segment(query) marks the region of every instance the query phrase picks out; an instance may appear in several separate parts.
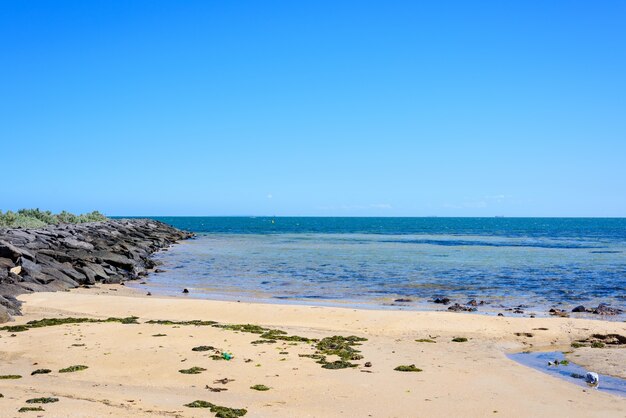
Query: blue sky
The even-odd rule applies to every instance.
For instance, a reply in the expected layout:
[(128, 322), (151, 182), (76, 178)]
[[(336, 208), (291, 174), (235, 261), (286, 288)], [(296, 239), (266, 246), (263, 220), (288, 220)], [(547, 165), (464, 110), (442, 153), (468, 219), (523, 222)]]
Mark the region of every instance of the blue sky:
[(3, 177), (0, 210), (30, 207), (81, 212), (97, 208), (110, 215), (265, 215), (378, 216), (626, 216), (626, 2), (540, 1), (440, 1), (436, 2), (370, 1), (4, 1), (0, 2), (0, 145)]

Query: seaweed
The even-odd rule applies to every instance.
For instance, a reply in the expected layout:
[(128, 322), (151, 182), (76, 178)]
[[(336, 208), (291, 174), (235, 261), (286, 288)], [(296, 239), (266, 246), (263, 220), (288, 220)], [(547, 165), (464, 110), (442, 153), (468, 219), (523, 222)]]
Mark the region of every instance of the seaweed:
[(262, 384), (257, 384), (252, 386), (251, 385), (250, 389), (258, 391), (266, 391), (270, 390), (270, 387), (267, 386)]
[(23, 412), (38, 411), (46, 411), (40, 406), (36, 406), (38, 407), (22, 407), (17, 411), (21, 413)]
[(46, 374), (51, 373), (51, 370), (49, 369), (36, 369), (38, 370), (34, 370), (31, 374), (32, 375), (42, 374)]
[(153, 337), (163, 337), (168, 335), (166, 334), (158, 333), (160, 334), (155, 334), (151, 336)]
[(179, 370), (180, 373), (185, 374), (199, 374), (203, 371), (207, 371), (205, 370), (207, 369), (200, 367), (195, 366), (188, 369), (183, 369)]
[(221, 355), (220, 355), (214, 354), (216, 355), (211, 355), (210, 357), (211, 359), (216, 361), (223, 360), (224, 360), (223, 356)]
[(450, 341), (459, 343), (463, 342), (467, 342), (468, 340), (467, 338), (463, 337), (455, 337)]
[(20, 375), (0, 375), (0, 380), (18, 379), (22, 378), (22, 376)]
[(427, 339), (423, 338), (425, 339), (417, 339), (414, 341), (421, 343), (435, 343), (437, 342), (431, 339)]
[(209, 402), (200, 400), (196, 400), (188, 404), (183, 405), (190, 408), (209, 408), (212, 413), (215, 413), (217, 418), (237, 418), (246, 415), (247, 411), (246, 409), (238, 409), (219, 406)]
[(332, 362), (328, 362), (325, 360), (321, 361), (317, 361), (323, 365), (321, 367), (325, 369), (332, 369), (330, 370), (339, 369), (343, 369), (348, 368), (357, 367), (357, 364), (354, 364), (344, 360), (337, 360)]
[(216, 321), (191, 320), (187, 321), (182, 321), (160, 320), (150, 320), (145, 323), (149, 324), (170, 325), (200, 326), (214, 326), (218, 324)]
[(59, 373), (64, 373), (75, 372), (84, 370), (88, 368), (88, 366), (82, 365), (74, 365), (59, 370)]
[(251, 342), (252, 345), (265, 344), (273, 344), (277, 342), (277, 340), (273, 339), (263, 339), (261, 340), (255, 340)]
[(585, 345), (579, 342), (572, 342), (571, 345), (572, 348), (577, 348), (584, 347)]
[(5, 330), (11, 332), (22, 332), (34, 328), (38, 328), (70, 324), (89, 323), (98, 323), (115, 322), (123, 324), (138, 324), (138, 317), (132, 316), (131, 317), (119, 318), (111, 317), (104, 320), (99, 319), (79, 317), (77, 318), (73, 317), (61, 318), (45, 318), (38, 320), (32, 320), (23, 325), (7, 326), (1, 327), (0, 330)]
[(591, 347), (594, 348), (603, 348), (605, 347), (605, 343), (598, 341), (594, 341), (591, 343)]
[(50, 397), (42, 397), (38, 398), (35, 398), (26, 400), (26, 403), (32, 404), (34, 403), (41, 404), (54, 403), (59, 401), (59, 399), (58, 398)]
[(216, 350), (216, 348), (212, 346), (203, 346), (205, 345), (201, 346), (193, 347), (192, 350), (193, 351), (199, 352), (204, 351), (209, 351)]
[(406, 372), (420, 372), (423, 370), (419, 368), (418, 368), (413, 364), (409, 365), (401, 365), (394, 368), (395, 371)]

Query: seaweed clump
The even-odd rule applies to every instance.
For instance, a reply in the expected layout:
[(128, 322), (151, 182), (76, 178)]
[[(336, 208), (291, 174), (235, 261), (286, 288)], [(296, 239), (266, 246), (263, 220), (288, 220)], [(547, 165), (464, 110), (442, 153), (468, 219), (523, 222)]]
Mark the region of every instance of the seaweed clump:
[(82, 365), (74, 365), (59, 370), (59, 373), (64, 373), (75, 372), (84, 370), (88, 368), (88, 366)]
[(3, 330), (11, 332), (22, 332), (30, 329), (70, 324), (89, 323), (100, 323), (115, 322), (123, 324), (138, 324), (138, 317), (133, 316), (121, 318), (111, 317), (103, 320), (99, 319), (79, 317), (53, 318), (45, 318), (38, 320), (32, 320), (23, 325), (5, 326), (0, 328), (0, 330)]
[(40, 404), (54, 403), (59, 401), (59, 399), (58, 398), (50, 397), (42, 397), (38, 398), (35, 398), (26, 400), (26, 403), (33, 404), (33, 403)]
[(182, 321), (160, 320), (150, 320), (145, 323), (149, 324), (170, 325), (198, 326), (213, 326), (219, 323), (215, 321), (192, 320), (186, 321)]
[(32, 375), (42, 374), (46, 374), (51, 373), (51, 370), (49, 369), (36, 369), (38, 370), (34, 370), (31, 374)]
[(188, 404), (183, 405), (190, 408), (209, 408), (212, 413), (215, 413), (216, 418), (237, 418), (246, 415), (247, 411), (246, 409), (238, 409), (219, 406), (209, 402), (200, 400), (196, 400)]
[(206, 346), (202, 345), (202, 346), (193, 347), (192, 350), (193, 351), (198, 352), (207, 351), (211, 351), (216, 350), (216, 348), (212, 346)]
[(40, 406), (36, 406), (38, 407), (22, 407), (17, 411), (21, 413), (23, 412), (40, 411), (46, 411)]
[[(359, 350), (353, 347), (361, 344), (359, 343), (368, 339), (354, 336), (342, 337), (344, 336), (333, 336), (331, 337), (326, 337), (319, 341), (315, 345), (316, 349), (316, 353), (312, 355), (301, 355), (304, 357), (309, 357), (317, 359), (317, 364), (322, 364), (322, 368), (329, 369), (342, 369), (352, 367), (356, 367), (357, 365), (349, 362), (359, 360), (363, 358)], [(339, 360), (329, 362), (325, 356), (334, 355), (339, 357)]]
[(199, 374), (203, 371), (206, 371), (206, 369), (201, 367), (197, 367), (195, 366), (188, 369), (183, 369), (179, 370), (180, 373), (185, 374)]
[(421, 343), (436, 343), (436, 341), (432, 339), (428, 339), (424, 338), (425, 339), (417, 339), (414, 341)]
[(406, 372), (420, 372), (423, 370), (419, 368), (418, 368), (413, 364), (409, 365), (401, 365), (394, 368), (395, 371)]
[(20, 375), (0, 375), (0, 380), (8, 380), (19, 379), (23, 377)]
[(456, 337), (452, 339), (452, 342), (458, 342), (456, 343), (467, 342), (468, 340), (468, 339), (464, 337)]
[(266, 391), (270, 390), (270, 387), (267, 386), (262, 384), (257, 384), (252, 386), (251, 385), (250, 389), (258, 391)]

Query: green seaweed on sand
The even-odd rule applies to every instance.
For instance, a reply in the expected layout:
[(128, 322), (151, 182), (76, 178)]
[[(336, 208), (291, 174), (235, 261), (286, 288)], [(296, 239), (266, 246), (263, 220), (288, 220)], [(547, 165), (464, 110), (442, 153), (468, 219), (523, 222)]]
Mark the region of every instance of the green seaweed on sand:
[(437, 342), (431, 339), (427, 339), (423, 338), (425, 339), (417, 339), (414, 341), (421, 343), (435, 343)]
[(212, 413), (215, 413), (216, 418), (237, 418), (246, 415), (247, 411), (246, 409), (238, 409), (219, 406), (209, 402), (200, 400), (196, 400), (196, 401), (183, 405), (190, 408), (209, 408)]
[(252, 345), (267, 344), (273, 344), (277, 343), (277, 340), (273, 339), (262, 339), (260, 340), (255, 340), (251, 342)]
[(74, 365), (59, 370), (59, 373), (67, 373), (80, 371), (84, 370), (88, 368), (88, 366), (82, 365)]
[(212, 346), (206, 346), (202, 345), (202, 346), (193, 347), (192, 350), (197, 352), (208, 351), (216, 350), (216, 348)]
[(406, 372), (420, 372), (423, 370), (418, 368), (413, 364), (409, 365), (401, 365), (394, 368), (395, 371)]
[(52, 373), (50, 369), (38, 369), (31, 372), (31, 375), (44, 374)]
[[(318, 341), (315, 345), (316, 351), (314, 355), (302, 355), (318, 359), (317, 363), (322, 365), (324, 369), (340, 369), (352, 367), (356, 367), (357, 365), (349, 362), (351, 361), (363, 359), (363, 357), (358, 350), (353, 347), (361, 344), (359, 343), (368, 339), (354, 336), (342, 337), (344, 336), (333, 336), (331, 337), (326, 337)], [(325, 357), (332, 355), (338, 356), (339, 360), (329, 362)]]
[(23, 412), (40, 411), (46, 411), (40, 406), (36, 406), (38, 407), (22, 407), (17, 411), (21, 413)]
[(222, 355), (220, 355), (214, 354), (216, 355), (211, 355), (210, 357), (211, 359), (216, 361), (225, 360)]
[(152, 337), (163, 337), (168, 335), (166, 334), (164, 334), (160, 333), (158, 334), (153, 334)]
[(0, 375), (0, 380), (10, 380), (19, 379), (23, 377), (20, 375)]
[(591, 347), (594, 348), (604, 348), (605, 346), (606, 345), (602, 342), (598, 341), (595, 341), (591, 343)]
[(569, 361), (567, 360), (562, 360), (558, 363), (561, 365), (569, 365)]
[(571, 345), (572, 348), (580, 348), (585, 346), (585, 345), (579, 342), (572, 342)]
[(322, 362), (318, 361), (318, 363), (322, 363), (322, 364), (321, 368), (334, 370), (335, 369), (343, 369), (348, 368), (357, 367), (357, 364), (354, 364), (344, 360), (338, 360), (330, 362), (329, 362), (325, 360)]
[(114, 322), (124, 324), (138, 324), (138, 317), (132, 316), (121, 318), (111, 317), (103, 320), (99, 319), (79, 317), (53, 318), (45, 318), (38, 320), (32, 320), (23, 325), (7, 326), (1, 327), (0, 330), (3, 330), (11, 332), (21, 332), (29, 330), (29, 329), (71, 324), (90, 323), (109, 323)]
[(185, 374), (199, 374), (203, 371), (207, 371), (205, 370), (207, 369), (200, 367), (195, 366), (188, 369), (183, 369), (179, 370), (180, 373)]
[(150, 320), (146, 322), (147, 324), (170, 325), (174, 325), (197, 326), (214, 326), (218, 324), (216, 321), (193, 320), (185, 321), (158, 320)]
[(41, 404), (54, 403), (59, 401), (59, 399), (58, 398), (50, 397), (41, 397), (39, 398), (34, 398), (26, 400), (26, 403), (34, 404), (32, 403)]
[(267, 386), (262, 384), (257, 384), (252, 386), (251, 385), (250, 389), (258, 391), (266, 391), (270, 390), (270, 387)]
[(464, 337), (456, 337), (452, 339), (452, 342), (458, 342), (456, 343), (467, 342), (468, 340), (468, 339)]

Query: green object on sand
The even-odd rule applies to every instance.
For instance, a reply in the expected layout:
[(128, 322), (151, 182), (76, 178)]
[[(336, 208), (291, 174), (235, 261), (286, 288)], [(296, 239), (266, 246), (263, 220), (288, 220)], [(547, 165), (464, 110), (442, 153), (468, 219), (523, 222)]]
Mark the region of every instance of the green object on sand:
[(222, 353), (222, 358), (226, 360), (231, 360), (234, 356), (232, 354), (225, 352)]

